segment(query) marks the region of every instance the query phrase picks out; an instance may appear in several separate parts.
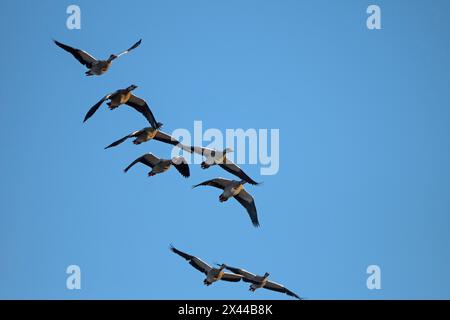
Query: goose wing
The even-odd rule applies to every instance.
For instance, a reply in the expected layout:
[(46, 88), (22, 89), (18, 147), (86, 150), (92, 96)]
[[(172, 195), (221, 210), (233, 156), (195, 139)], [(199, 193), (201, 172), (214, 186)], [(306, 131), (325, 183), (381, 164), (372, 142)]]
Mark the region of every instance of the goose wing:
[(105, 96), (93, 106), (90, 108), (86, 114), (84, 119), (83, 122), (86, 122), (99, 108), (102, 104), (104, 102), (111, 97), (114, 93), (110, 93)]
[(249, 215), (252, 222), (255, 227), (259, 227), (259, 223), (258, 219), (256, 206), (253, 198), (248, 192), (243, 189), (243, 190), (240, 191), (238, 195), (234, 196), (234, 197), (241, 205), (245, 207)]
[(128, 53), (139, 46), (141, 44), (142, 40), (141, 38), (138, 42), (137, 42), (132, 46), (128, 49), (124, 51), (117, 55), (117, 58), (127, 53)]
[(229, 273), (224, 273), (221, 278), (221, 280), (232, 282), (239, 282), (243, 277), (241, 275)]
[(148, 105), (144, 100), (140, 98), (133, 95), (131, 95), (129, 99), (126, 103), (129, 107), (130, 106), (143, 115), (151, 125), (152, 127), (157, 129), (158, 128), (162, 126), (162, 124), (156, 122), (155, 118)]
[(223, 190), (224, 189), (225, 189), (227, 185), (232, 181), (227, 179), (221, 178), (216, 178), (214, 179), (208, 180), (199, 184), (193, 186), (193, 188), (200, 186), (210, 186), (218, 188)]
[(84, 65), (88, 68), (90, 69), (92, 66), (93, 62), (94, 62), (98, 61), (92, 56), (88, 53), (80, 49), (74, 48), (54, 40), (55, 44), (64, 50), (72, 54), (80, 63)]
[(252, 179), (237, 165), (230, 160), (226, 159), (224, 163), (219, 164), (220, 168), (221, 167), (228, 172), (244, 180), (250, 184), (255, 185), (256, 185), (260, 184), (256, 182)]
[(177, 254), (186, 260), (195, 268), (206, 275), (212, 268), (212, 267), (200, 259), (196, 257), (183, 252), (177, 249), (173, 246), (170, 247), (170, 248), (172, 252), (173, 252)]
[(106, 147), (104, 148), (106, 149), (117, 146), (118, 145), (122, 143), (129, 138), (135, 137), (139, 135), (143, 132), (143, 130), (139, 130), (127, 135), (120, 139), (112, 143)]
[(301, 298), (296, 294), (288, 289), (282, 285), (271, 281), (267, 281), (267, 282), (264, 286), (264, 288), (270, 290), (279, 292), (284, 293), (288, 295), (296, 298), (301, 300)]
[(158, 131), (153, 139), (159, 141), (170, 144), (175, 146), (180, 145), (180, 142), (176, 139), (169, 135), (163, 132), (159, 131)]
[(172, 163), (177, 170), (183, 177), (188, 178), (190, 175), (189, 165), (187, 163), (186, 159), (182, 157), (175, 157), (172, 159)]
[(246, 282), (257, 283), (257, 281), (255, 281), (256, 275), (247, 271), (247, 270), (226, 266), (226, 270), (227, 269), (236, 274), (243, 276), (243, 281)]
[(208, 158), (210, 157), (214, 157), (217, 151), (213, 149), (204, 147), (192, 146), (181, 145), (181, 148), (186, 151), (191, 153), (195, 153), (199, 154)]
[(149, 152), (146, 154), (140, 157), (135, 160), (127, 167), (123, 170), (126, 172), (133, 166), (137, 163), (141, 163), (148, 166), (152, 168), (161, 160)]

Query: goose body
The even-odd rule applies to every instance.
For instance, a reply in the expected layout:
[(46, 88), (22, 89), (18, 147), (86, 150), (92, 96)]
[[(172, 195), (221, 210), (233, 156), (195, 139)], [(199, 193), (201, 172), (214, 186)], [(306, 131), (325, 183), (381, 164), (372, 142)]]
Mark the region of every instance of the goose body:
[(217, 281), (221, 280), (223, 277), (225, 273), (223, 270), (225, 268), (222, 266), (219, 268), (212, 268), (208, 271), (206, 279), (204, 280), (204, 284), (208, 286)]
[(95, 58), (90, 54), (86, 51), (69, 46), (55, 40), (54, 39), (54, 43), (59, 47), (73, 55), (80, 63), (88, 68), (88, 71), (85, 72), (86, 76), (101, 75), (108, 71), (112, 63), (112, 61), (136, 48), (140, 45), (142, 39), (141, 39), (128, 49), (117, 55), (111, 54), (109, 58), (105, 60), (99, 60)]
[(250, 272), (246, 270), (227, 266), (225, 268), (236, 274), (243, 276), (243, 281), (251, 283), (249, 290), (253, 292), (258, 289), (262, 288), (283, 293), (296, 298), (301, 299), (297, 294), (291, 291), (282, 285), (269, 280), (268, 279), (270, 274), (266, 272), (263, 276), (257, 275)]
[(137, 145), (148, 141), (154, 139), (157, 134), (158, 134), (159, 130), (152, 127), (147, 127), (138, 135), (137, 135), (135, 140), (133, 140), (133, 143)]
[(107, 104), (110, 110), (115, 109), (122, 105), (127, 105), (131, 107), (143, 115), (147, 120), (153, 128), (158, 129), (163, 125), (161, 123), (157, 122), (154, 116), (147, 103), (142, 99), (132, 94), (132, 91), (138, 87), (135, 85), (130, 85), (129, 87), (122, 89), (117, 90), (114, 92), (106, 95), (99, 101), (93, 106), (88, 111), (85, 116), (84, 121), (85, 122), (91, 117), (95, 114), (95, 113), (105, 101), (109, 100)]
[(173, 165), (181, 175), (186, 178), (190, 176), (190, 172), (189, 167), (185, 159), (181, 157), (175, 157), (172, 159), (161, 159), (157, 157), (150, 153), (147, 153), (133, 161), (133, 162), (123, 170), (126, 172), (137, 163), (141, 163), (153, 169), (148, 173), (148, 176), (154, 176), (158, 174), (163, 173), (170, 169)]
[(245, 180), (238, 181), (234, 180), (230, 180), (222, 178), (214, 178), (216, 179), (208, 180), (192, 187), (195, 188), (201, 186), (210, 186), (224, 190), (219, 197), (219, 202), (224, 202), (231, 198), (236, 199), (247, 211), (251, 220), (253, 225), (257, 228), (260, 224), (258, 219), (256, 206), (253, 198), (244, 188)]
[(116, 108), (123, 104), (126, 104), (130, 99), (132, 95), (130, 90), (125, 89), (121, 89), (114, 93), (109, 97), (110, 101), (107, 104), (111, 110)]
[(170, 144), (176, 146), (180, 145), (180, 142), (166, 133), (163, 132), (153, 127), (147, 127), (140, 130), (131, 133), (112, 143), (105, 148), (106, 149), (117, 146), (125, 141), (130, 138), (135, 138), (132, 142), (136, 145), (146, 142), (153, 139), (159, 141)]
[(96, 75), (98, 76), (103, 74), (107, 72), (109, 69), (112, 63), (112, 61), (108, 60), (98, 60), (92, 62), (91, 67), (85, 74), (87, 75), (85, 76), (91, 76)]
[(201, 162), (201, 168), (204, 169), (217, 165), (228, 172), (253, 185), (258, 185), (259, 183), (255, 181), (251, 178), (237, 165), (227, 158), (227, 153), (233, 152), (231, 148), (227, 148), (222, 151), (212, 149), (203, 147), (190, 146), (190, 147), (183, 145), (182, 148), (186, 151), (199, 154), (205, 157), (205, 161)]
[(229, 198), (234, 197), (239, 195), (239, 194), (243, 189), (243, 183), (239, 181), (235, 181), (233, 180), (224, 188), (223, 193), (219, 196), (219, 200), (222, 202), (224, 202), (228, 200)]
[(206, 275), (206, 277), (203, 282), (207, 286), (208, 286), (220, 280), (232, 282), (239, 282), (243, 277), (240, 275), (224, 272), (226, 265), (222, 264), (217, 268), (212, 267), (208, 264), (197, 257), (190, 255), (179, 250), (172, 246), (171, 246), (170, 250), (180, 256), (186, 260), (196, 269)]

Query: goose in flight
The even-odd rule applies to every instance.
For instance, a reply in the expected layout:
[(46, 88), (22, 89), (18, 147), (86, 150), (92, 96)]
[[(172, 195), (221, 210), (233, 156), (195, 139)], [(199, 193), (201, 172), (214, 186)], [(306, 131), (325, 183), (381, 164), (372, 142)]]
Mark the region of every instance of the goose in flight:
[(208, 286), (217, 281), (222, 280), (232, 282), (239, 282), (242, 278), (242, 276), (237, 274), (229, 273), (224, 272), (226, 265), (222, 264), (219, 268), (214, 268), (200, 259), (196, 257), (183, 252), (177, 249), (171, 245), (170, 250), (180, 256), (186, 260), (196, 269), (206, 275), (206, 277), (204, 280), (204, 284)]
[(283, 293), (301, 300), (299, 296), (282, 285), (268, 280), (270, 274), (266, 272), (263, 276), (256, 275), (245, 270), (228, 266), (224, 267), (230, 271), (243, 277), (243, 281), (246, 282), (251, 283), (249, 290), (253, 292), (257, 289), (262, 288)]
[(140, 130), (133, 132), (114, 142), (109, 145), (104, 149), (106, 149), (117, 146), (122, 143), (126, 140), (130, 138), (135, 138), (133, 142), (135, 146), (153, 139), (159, 141), (167, 143), (175, 146), (180, 145), (179, 141), (167, 134), (152, 127), (147, 127)]
[(206, 158), (201, 164), (201, 169), (206, 169), (214, 165), (218, 165), (225, 170), (230, 173), (236, 176), (252, 185), (258, 185), (259, 183), (255, 181), (246, 174), (241, 168), (226, 157), (227, 153), (233, 152), (232, 148), (227, 148), (222, 151), (212, 149), (203, 147), (189, 146), (183, 146), (182, 148), (188, 152), (200, 154)]
[(80, 49), (74, 48), (54, 40), (55, 44), (64, 50), (72, 54), (82, 65), (86, 66), (89, 70), (85, 72), (86, 76), (101, 75), (108, 71), (112, 63), (112, 61), (127, 53), (136, 48), (141, 44), (142, 39), (141, 39), (128, 49), (124, 51), (117, 55), (113, 54), (106, 60), (98, 60), (88, 53)]
[(223, 190), (223, 193), (219, 197), (220, 202), (226, 202), (229, 198), (234, 197), (241, 205), (245, 207), (249, 215), (253, 225), (258, 228), (260, 224), (258, 220), (257, 211), (253, 197), (245, 190), (243, 186), (247, 181), (243, 180), (240, 181), (230, 180), (222, 178), (214, 178), (216, 179), (209, 180), (193, 186), (193, 188), (200, 186), (210, 186), (218, 188)]
[(83, 122), (85, 122), (93, 115), (106, 100), (111, 100), (107, 104), (110, 110), (112, 110), (124, 104), (125, 104), (133, 108), (144, 116), (153, 128), (158, 129), (163, 125), (161, 123), (157, 122), (147, 103), (142, 99), (132, 94), (132, 91), (138, 87), (135, 85), (131, 85), (124, 89), (120, 89), (116, 91), (105, 96), (93, 106), (89, 110), (86, 115)]
[(155, 156), (151, 153), (147, 153), (133, 161), (129, 166), (124, 169), (124, 172), (126, 172), (137, 163), (141, 163), (153, 169), (148, 173), (148, 176), (153, 176), (164, 172), (170, 169), (171, 166), (173, 165), (183, 177), (187, 178), (190, 176), (190, 172), (189, 167), (186, 161), (183, 157), (175, 157), (172, 159), (161, 159)]

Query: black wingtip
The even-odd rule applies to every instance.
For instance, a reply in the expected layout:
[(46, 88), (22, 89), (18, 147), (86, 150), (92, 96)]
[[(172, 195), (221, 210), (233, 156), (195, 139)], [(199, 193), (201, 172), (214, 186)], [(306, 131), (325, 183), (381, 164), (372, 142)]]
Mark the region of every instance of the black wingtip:
[(133, 45), (133, 46), (128, 49), (128, 51), (134, 50), (136, 48), (141, 44), (142, 40), (141, 38), (140, 40)]
[(308, 298), (298, 296), (298, 295), (294, 293), (293, 292), (291, 296), (299, 300), (304, 300)]

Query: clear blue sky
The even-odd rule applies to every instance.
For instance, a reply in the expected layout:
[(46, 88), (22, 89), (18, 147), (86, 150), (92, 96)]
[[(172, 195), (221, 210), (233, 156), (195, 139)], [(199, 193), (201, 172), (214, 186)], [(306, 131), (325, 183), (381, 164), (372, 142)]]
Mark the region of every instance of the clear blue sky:
[[(205, 288), (202, 275), (168, 250), (169, 243), (211, 262), (224, 262), (260, 273), (271, 272), (272, 279), (311, 299), (450, 298), (450, 59), (449, 1), (131, 1), (0, 1), (1, 69), (0, 145), (2, 149), (0, 195), (0, 298), (37, 298), (286, 299), (284, 295), (267, 291), (247, 292), (247, 284), (219, 283)], [(87, 109), (106, 93), (133, 83), (141, 86), (135, 93), (148, 100), (166, 131), (192, 127), (194, 120), (202, 120), (206, 128), (280, 128), (280, 172), (274, 176), (259, 177), (259, 166), (245, 165), (247, 173), (264, 181), (262, 186), (249, 188), (256, 200), (262, 227), (255, 230), (237, 202), (218, 203), (218, 189), (191, 190), (192, 185), (207, 179), (228, 174), (215, 167), (205, 171), (192, 166), (191, 179), (185, 180), (174, 170), (149, 179), (141, 166), (125, 174), (121, 170), (136, 157), (149, 151), (166, 158), (171, 154), (169, 146), (153, 141), (136, 147), (129, 142), (109, 151), (102, 148), (130, 131), (146, 126), (144, 120), (126, 107), (110, 113), (103, 107), (86, 125), (81, 122)], [(100, 59), (127, 47), (142, 37), (142, 46), (117, 61), (105, 76), (84, 78), (84, 68), (51, 42), (52, 38), (87, 50)], [(366, 27), (366, 7), (375, 2), (382, 10), (382, 31), (369, 31)], [(82, 269), (82, 290), (66, 290), (66, 266), (77, 263)], [(382, 291), (369, 291), (366, 287), (366, 268), (375, 263), (382, 269)], [(75, 3), (82, 8), (82, 30), (66, 29), (66, 6)]]

